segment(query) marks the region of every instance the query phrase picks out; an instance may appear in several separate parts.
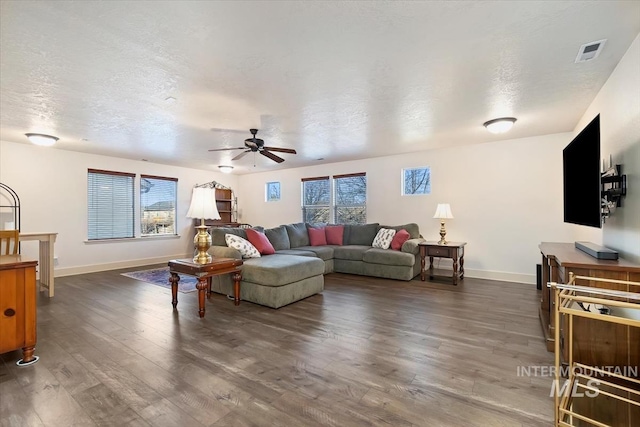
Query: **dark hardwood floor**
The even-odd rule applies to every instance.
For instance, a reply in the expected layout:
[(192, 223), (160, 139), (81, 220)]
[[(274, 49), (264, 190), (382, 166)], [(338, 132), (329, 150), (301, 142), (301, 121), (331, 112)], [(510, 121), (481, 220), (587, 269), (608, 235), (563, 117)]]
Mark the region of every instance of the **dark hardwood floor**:
[(327, 275), (324, 293), (276, 310), (244, 302), (237, 307), (224, 296), (214, 295), (206, 304), (206, 318), (198, 319), (196, 293), (179, 294), (178, 311), (173, 311), (169, 290), (119, 275), (132, 269), (57, 278), (55, 299), (39, 296), (37, 354), (42, 359), (27, 369), (16, 366), (20, 351), (0, 355), (0, 426), (316, 426), (547, 426), (553, 423), (553, 402), (549, 396), (551, 378), (517, 376), (518, 366), (553, 365), (553, 356), (545, 350), (537, 314), (538, 297), (535, 286), (466, 278), (456, 287), (444, 282), (403, 282), (339, 274)]

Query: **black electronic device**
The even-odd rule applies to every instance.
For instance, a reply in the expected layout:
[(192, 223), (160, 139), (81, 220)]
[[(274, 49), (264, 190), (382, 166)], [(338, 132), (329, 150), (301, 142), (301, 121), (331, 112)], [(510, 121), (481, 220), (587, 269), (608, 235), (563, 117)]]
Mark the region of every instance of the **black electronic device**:
[(584, 242), (575, 241), (575, 247), (580, 250), (588, 254), (593, 257), (598, 259), (609, 260), (617, 260), (619, 256), (617, 251), (589, 242)]
[(600, 122), (598, 114), (563, 150), (563, 180), (564, 202), (564, 222), (600, 228), (602, 227), (602, 216), (601, 205), (602, 201), (601, 186), (601, 176), (600, 163), (601, 159), (600, 144)]

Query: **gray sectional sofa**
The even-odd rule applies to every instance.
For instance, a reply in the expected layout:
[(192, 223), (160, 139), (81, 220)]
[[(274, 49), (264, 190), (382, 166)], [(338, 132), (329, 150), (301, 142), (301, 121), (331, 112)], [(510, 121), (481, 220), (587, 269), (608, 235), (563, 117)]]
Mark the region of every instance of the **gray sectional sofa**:
[[(275, 250), (275, 254), (245, 259), (242, 271), (241, 299), (274, 308), (278, 308), (320, 292), (324, 289), (324, 274), (335, 272), (409, 281), (420, 273), (420, 264), (418, 243), (425, 240), (420, 237), (418, 225), (414, 223), (398, 226), (382, 226), (377, 223), (361, 225), (344, 225), (343, 245), (311, 246), (307, 228), (316, 226), (303, 223), (283, 225), (269, 229), (254, 227), (264, 232)], [(209, 251), (212, 256), (217, 257), (242, 258), (238, 250), (226, 246), (225, 234), (234, 234), (246, 238), (246, 230), (239, 228), (211, 228), (212, 246)], [(378, 231), (382, 228), (404, 229), (409, 233), (410, 237), (399, 250), (372, 248), (372, 243)], [(230, 276), (216, 276), (212, 282), (212, 291), (230, 295), (233, 291)]]

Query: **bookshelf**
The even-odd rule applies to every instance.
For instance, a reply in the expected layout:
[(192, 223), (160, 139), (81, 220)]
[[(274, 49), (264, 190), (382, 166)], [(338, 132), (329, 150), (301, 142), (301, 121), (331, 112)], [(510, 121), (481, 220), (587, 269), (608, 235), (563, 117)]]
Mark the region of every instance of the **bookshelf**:
[(221, 218), (220, 220), (205, 220), (205, 225), (212, 227), (219, 227), (223, 226), (230, 227), (237, 227), (239, 224), (237, 220), (237, 199), (234, 195), (232, 189), (224, 188), (216, 188), (215, 191), (217, 208)]

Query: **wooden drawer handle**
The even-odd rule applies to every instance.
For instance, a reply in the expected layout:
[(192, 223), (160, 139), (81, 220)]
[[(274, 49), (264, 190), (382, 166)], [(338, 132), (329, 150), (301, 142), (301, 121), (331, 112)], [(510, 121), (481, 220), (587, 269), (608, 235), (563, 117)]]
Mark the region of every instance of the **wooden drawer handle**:
[(7, 317), (11, 317), (15, 315), (16, 313), (14, 309), (10, 308), (9, 308), (4, 311), (4, 315)]

